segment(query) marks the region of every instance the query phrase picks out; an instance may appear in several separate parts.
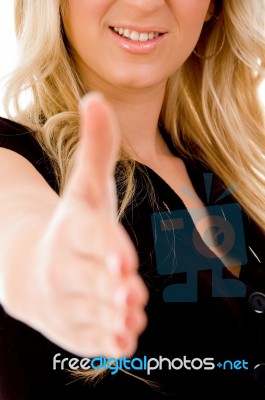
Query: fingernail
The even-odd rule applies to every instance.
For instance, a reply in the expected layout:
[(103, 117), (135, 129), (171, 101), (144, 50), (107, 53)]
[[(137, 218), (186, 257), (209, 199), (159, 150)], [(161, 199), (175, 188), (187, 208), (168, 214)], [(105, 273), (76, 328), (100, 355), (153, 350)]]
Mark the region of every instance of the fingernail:
[(107, 267), (110, 271), (111, 273), (120, 274), (121, 274), (121, 260), (119, 256), (117, 254), (113, 253), (109, 253), (106, 257), (106, 263)]
[(132, 306), (136, 304), (137, 302), (138, 297), (137, 294), (134, 289), (131, 289), (128, 293), (127, 295), (126, 302), (128, 306)]
[(124, 310), (127, 306), (127, 291), (123, 288), (121, 288), (117, 290), (116, 291), (114, 294), (114, 302), (115, 304), (120, 310)]
[(131, 314), (130, 314), (125, 317), (125, 326), (130, 330), (136, 327), (134, 326), (137, 326), (137, 320), (136, 316)]
[(121, 347), (122, 351), (124, 349), (128, 346), (128, 341), (126, 337), (118, 335), (116, 335), (115, 340), (116, 338), (116, 343), (120, 349)]
[(80, 103), (80, 110), (82, 110), (86, 109), (89, 105), (91, 102), (91, 104), (100, 100), (104, 99), (104, 97), (102, 93), (94, 91), (93, 91), (86, 94), (81, 98)]

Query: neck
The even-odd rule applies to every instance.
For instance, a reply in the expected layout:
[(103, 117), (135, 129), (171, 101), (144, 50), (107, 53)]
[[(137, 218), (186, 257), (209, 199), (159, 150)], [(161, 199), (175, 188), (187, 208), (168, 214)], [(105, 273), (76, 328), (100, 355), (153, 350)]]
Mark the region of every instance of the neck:
[(121, 133), (123, 149), (133, 158), (141, 162), (155, 158), (160, 154), (168, 150), (167, 149), (159, 133), (158, 126), (158, 122), (165, 91), (165, 85), (164, 83), (154, 88), (149, 88), (145, 90), (136, 90), (118, 89), (104, 85), (104, 87), (98, 85), (93, 87), (89, 86), (92, 90), (97, 90), (103, 93), (106, 98), (112, 105), (116, 113)]

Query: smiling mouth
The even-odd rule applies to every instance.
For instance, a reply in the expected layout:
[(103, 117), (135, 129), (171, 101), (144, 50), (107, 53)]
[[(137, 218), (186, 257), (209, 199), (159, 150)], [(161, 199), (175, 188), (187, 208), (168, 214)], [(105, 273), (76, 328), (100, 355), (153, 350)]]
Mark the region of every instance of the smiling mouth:
[(144, 42), (158, 38), (160, 36), (164, 35), (164, 33), (158, 32), (152, 31), (154, 32), (140, 32), (126, 28), (118, 27), (110, 27), (110, 29), (118, 35), (125, 38), (133, 41)]

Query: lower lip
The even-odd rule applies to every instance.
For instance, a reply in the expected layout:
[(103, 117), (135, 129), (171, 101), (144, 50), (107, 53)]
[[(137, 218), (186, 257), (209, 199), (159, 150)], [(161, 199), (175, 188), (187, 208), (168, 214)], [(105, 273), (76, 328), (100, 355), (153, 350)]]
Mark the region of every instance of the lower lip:
[(114, 38), (119, 46), (124, 49), (131, 53), (136, 54), (148, 54), (155, 50), (162, 42), (164, 38), (165, 34), (159, 36), (153, 39), (151, 39), (147, 41), (134, 41), (119, 35), (114, 31), (110, 28), (110, 30)]

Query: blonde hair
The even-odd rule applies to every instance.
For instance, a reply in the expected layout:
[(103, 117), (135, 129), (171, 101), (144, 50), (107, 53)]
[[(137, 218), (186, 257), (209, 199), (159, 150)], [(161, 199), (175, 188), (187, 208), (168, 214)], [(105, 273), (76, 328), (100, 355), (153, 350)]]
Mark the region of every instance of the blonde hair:
[[(237, 188), (233, 195), (249, 216), (261, 227), (265, 227), (265, 164), (264, 160), (265, 137), (264, 109), (258, 93), (260, 82), (264, 78), (265, 62), (265, 0), (217, 0), (215, 10), (218, 16), (216, 23), (206, 23), (195, 50), (206, 56), (216, 54), (216, 56), (203, 59), (192, 53), (179, 70), (168, 80), (165, 97), (159, 121), (170, 135), (177, 149), (185, 156), (199, 159), (210, 167), (212, 171), (218, 175), (227, 187), (236, 184)], [(7, 86), (5, 100), (7, 113), (11, 104), (14, 112), (9, 114), (10, 118), (29, 127), (49, 157), (55, 170), (61, 194), (72, 168), (78, 139), (79, 119), (79, 99), (88, 91), (77, 72), (69, 51), (62, 23), (62, 18), (67, 1), (63, 0), (15, 0), (15, 20), (20, 52), (19, 67), (14, 73)], [(122, 164), (125, 178), (121, 179), (121, 186), (124, 190), (124, 197), (120, 212), (121, 216), (132, 197), (133, 189), (133, 176), (135, 163), (123, 154), (120, 159)], [(26, 89), (31, 95), (30, 104), (24, 109), (21, 104), (21, 95)]]

